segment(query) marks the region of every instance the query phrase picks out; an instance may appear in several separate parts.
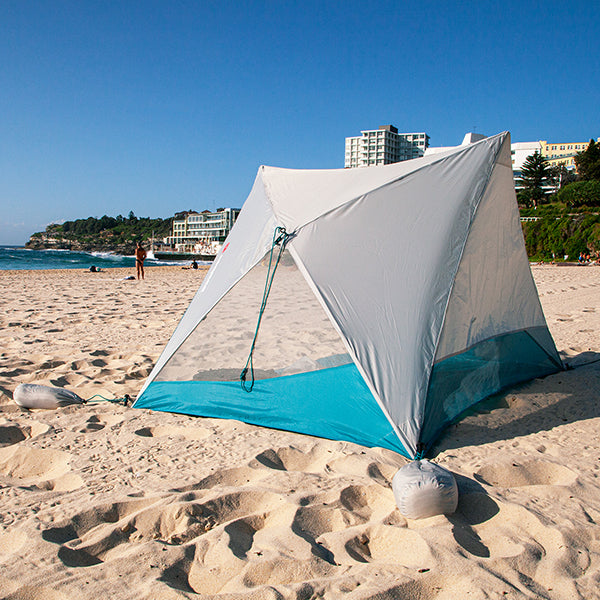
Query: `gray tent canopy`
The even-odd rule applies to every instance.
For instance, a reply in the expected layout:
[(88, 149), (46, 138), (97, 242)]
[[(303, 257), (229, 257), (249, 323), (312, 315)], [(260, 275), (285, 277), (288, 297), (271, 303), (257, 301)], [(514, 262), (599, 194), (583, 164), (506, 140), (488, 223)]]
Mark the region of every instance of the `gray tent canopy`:
[[(525, 251), (512, 177), (509, 133), (504, 133), (445, 152), (391, 165), (361, 169), (301, 170), (261, 167), (238, 220), (144, 386), (134, 406), (201, 416), (231, 418), (254, 424), (392, 449), (414, 459), (431, 446), (444, 428), (475, 403), (505, 387), (562, 369), (562, 364), (546, 324)], [(256, 346), (254, 388), (247, 394), (238, 381), (255, 334), (257, 312), (263, 296), (274, 236), (282, 228), (290, 235), (275, 275)]]

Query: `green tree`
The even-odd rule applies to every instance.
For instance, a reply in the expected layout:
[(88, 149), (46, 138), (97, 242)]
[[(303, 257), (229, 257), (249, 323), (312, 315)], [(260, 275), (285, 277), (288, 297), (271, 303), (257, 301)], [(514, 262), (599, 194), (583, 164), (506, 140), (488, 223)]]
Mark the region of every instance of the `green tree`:
[(578, 173), (581, 180), (585, 181), (594, 180), (600, 180), (600, 148), (592, 138), (586, 150), (577, 154), (574, 159), (576, 164)]
[(545, 157), (536, 151), (533, 155), (528, 156), (521, 169), (521, 174), (517, 181), (522, 188), (519, 194), (519, 201), (527, 205), (532, 205), (535, 207), (544, 202), (546, 198), (546, 192), (544, 188), (552, 186), (554, 182), (551, 169)]
[(588, 206), (592, 207), (600, 206), (600, 180), (590, 180), (575, 182), (567, 185), (560, 190), (557, 195), (558, 200), (569, 206), (575, 207)]

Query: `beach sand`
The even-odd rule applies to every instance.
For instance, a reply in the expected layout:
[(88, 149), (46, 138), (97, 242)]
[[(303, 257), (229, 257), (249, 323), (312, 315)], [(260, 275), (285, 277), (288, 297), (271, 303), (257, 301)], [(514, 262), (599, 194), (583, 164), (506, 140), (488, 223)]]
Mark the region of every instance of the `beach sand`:
[(0, 271), (0, 597), (10, 599), (173, 599), (177, 598), (274, 599), (346, 598), (350, 600), (499, 598), (600, 599), (600, 362), (584, 363), (600, 359), (600, 267), (533, 266), (533, 272), (550, 329), (562, 357), (577, 368), (517, 386), (483, 404), (482, 410), (448, 429), (431, 454), (434, 461), (455, 473), (461, 494), (456, 514), (409, 521), (397, 511), (389, 482), (406, 460), (392, 452), (252, 426), (235, 421), (197, 418), (128, 408), (119, 404), (100, 402), (49, 410), (23, 411), (11, 399), (18, 383), (36, 383), (68, 388), (83, 397), (136, 395), (198, 287), (205, 272), (166, 267), (148, 269), (146, 281), (124, 281), (130, 271), (117, 269), (95, 274), (84, 271)]

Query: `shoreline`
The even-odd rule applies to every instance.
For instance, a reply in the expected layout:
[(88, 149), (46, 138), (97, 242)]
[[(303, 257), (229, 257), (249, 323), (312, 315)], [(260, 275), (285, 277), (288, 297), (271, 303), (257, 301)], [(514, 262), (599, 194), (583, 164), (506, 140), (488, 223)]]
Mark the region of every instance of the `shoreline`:
[[(0, 274), (9, 272), (14, 274), (19, 273), (58, 273), (62, 272), (69, 273), (69, 272), (88, 273), (101, 275), (112, 271), (125, 270), (129, 270), (135, 272), (135, 264), (132, 266), (121, 266), (101, 267), (101, 271), (90, 272), (88, 268), (81, 267), (65, 268), (35, 269), (0, 269)], [(184, 264), (144, 264), (144, 269), (158, 267), (162, 269), (185, 270), (204, 271), (208, 271), (211, 265), (202, 264), (198, 264), (198, 269), (192, 269), (185, 266), (190, 262), (186, 260)]]
[[(41, 251), (35, 250), (28, 250), (0, 247), (0, 271), (9, 270), (67, 270), (88, 269), (92, 266), (103, 269), (116, 268), (127, 268), (135, 266), (135, 256), (110, 253), (106, 252), (93, 253), (83, 252), (48, 250)], [(192, 261), (174, 260), (158, 260), (149, 256), (145, 262), (145, 267), (185, 266)], [(207, 261), (198, 263), (206, 265), (212, 264)]]

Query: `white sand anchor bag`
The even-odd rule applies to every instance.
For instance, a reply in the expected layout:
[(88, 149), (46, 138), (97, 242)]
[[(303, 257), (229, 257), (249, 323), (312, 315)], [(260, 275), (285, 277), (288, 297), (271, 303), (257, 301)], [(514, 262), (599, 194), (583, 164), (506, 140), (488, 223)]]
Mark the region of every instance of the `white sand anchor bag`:
[(412, 519), (420, 519), (442, 514), (451, 514), (455, 512), (458, 502), (458, 489), (455, 478), (451, 472), (427, 460), (418, 460), (410, 463), (401, 468), (394, 476), (392, 482), (392, 488), (398, 508), (403, 516)]
[(55, 409), (67, 405), (84, 403), (83, 399), (73, 392), (60, 388), (56, 388), (34, 384), (19, 384), (14, 392), (13, 397), (16, 404), (22, 407), (27, 408)]

